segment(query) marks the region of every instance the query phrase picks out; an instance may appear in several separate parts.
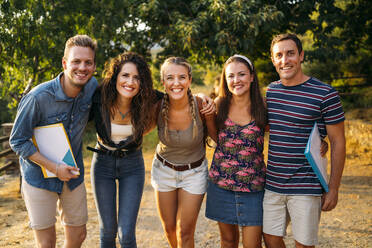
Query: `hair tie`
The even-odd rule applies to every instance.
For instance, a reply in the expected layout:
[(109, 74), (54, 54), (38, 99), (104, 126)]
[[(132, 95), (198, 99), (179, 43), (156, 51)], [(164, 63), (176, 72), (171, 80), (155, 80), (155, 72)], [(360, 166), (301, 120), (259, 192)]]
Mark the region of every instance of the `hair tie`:
[(242, 59), (246, 61), (250, 66), (253, 71), (253, 65), (251, 61), (245, 56), (237, 54), (234, 55), (230, 58), (235, 57), (237, 57)]

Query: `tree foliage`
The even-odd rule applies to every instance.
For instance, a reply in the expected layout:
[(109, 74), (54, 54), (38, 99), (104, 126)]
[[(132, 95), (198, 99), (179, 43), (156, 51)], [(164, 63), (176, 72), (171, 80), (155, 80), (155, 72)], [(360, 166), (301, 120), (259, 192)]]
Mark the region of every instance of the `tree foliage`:
[(195, 62), (202, 63), (214, 62), (221, 63), (229, 56), (235, 53), (244, 53), (254, 58), (267, 56), (271, 38), (273, 34), (290, 30), (300, 33), (306, 31), (306, 26), (310, 21), (310, 14), (316, 9), (316, 1), (303, 1), (295, 3), (288, 1), (226, 0), (205, 0), (191, 1), (173, 0), (169, 1), (153, 0), (140, 4), (137, 15), (148, 27), (148, 36), (165, 48), (163, 55), (180, 54), (186, 57), (191, 57)]
[(372, 72), (371, 68), (372, 58), (372, 6), (368, 0), (360, 0), (356, 1), (346, 0), (339, 0), (326, 8), (319, 7), (315, 24), (313, 29), (308, 32), (312, 38), (311, 45), (307, 51), (308, 59), (310, 63), (306, 66), (309, 73), (329, 82), (334, 82), (340, 79), (341, 84), (357, 82), (372, 84)]
[(306, 54), (309, 62), (309, 72), (313, 73), (323, 80), (352, 75), (367, 75), (369, 82), (371, 78), (371, 5), (368, 0), (300, 0), (286, 1), (270, 0), (266, 1), (258, 0), (130, 0), (123, 1), (109, 0), (70, 0), (58, 1), (36, 0), (3, 0), (0, 4), (0, 52), (0, 81), (2, 97), (11, 107), (15, 107), (23, 93), (32, 87), (57, 75), (61, 70), (61, 60), (66, 39), (76, 34), (88, 34), (98, 41), (99, 49), (97, 53), (97, 75), (99, 76), (105, 61), (123, 51), (132, 50), (142, 54), (150, 60), (150, 48), (162, 46), (161, 52), (152, 61), (152, 68), (158, 68), (164, 57), (171, 55), (183, 56), (203, 67), (218, 67), (230, 56), (236, 53), (247, 55), (255, 62), (262, 79), (267, 83), (277, 76), (271, 64), (269, 49), (272, 36), (284, 32), (293, 32), (304, 36), (308, 43)]
[[(99, 72), (101, 71), (105, 60), (129, 48), (137, 49), (131, 44), (134, 32), (137, 28), (137, 24), (132, 22), (126, 22), (126, 17), (130, 15), (130, 10), (136, 1), (116, 1), (100, 0), (86, 1), (72, 0), (58, 1), (36, 0), (17, 0), (13, 1), (5, 0), (0, 7), (0, 20), (2, 24), (0, 28), (1, 41), (0, 80), (3, 96), (8, 99), (8, 103), (12, 98), (14, 107), (24, 92), (36, 85), (57, 75), (61, 70), (61, 61), (66, 40), (76, 34), (87, 34), (96, 39), (99, 45), (99, 51), (96, 57)], [(123, 32), (118, 32), (119, 27)]]

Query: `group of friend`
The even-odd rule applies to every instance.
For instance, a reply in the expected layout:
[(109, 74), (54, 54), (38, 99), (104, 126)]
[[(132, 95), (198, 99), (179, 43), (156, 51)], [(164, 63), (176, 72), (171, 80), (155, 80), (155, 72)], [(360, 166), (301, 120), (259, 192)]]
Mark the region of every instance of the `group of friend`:
[[(51, 81), (40, 84), (23, 97), (19, 105), (10, 140), (11, 147), (19, 155), (22, 174), (22, 193), (38, 247), (56, 247), (56, 215), (57, 207), (65, 233), (64, 247), (80, 247), (86, 236), (87, 206), (82, 149), (82, 136), (88, 120), (94, 120), (97, 134), (97, 145), (88, 149), (94, 152), (91, 168), (92, 185), (99, 219), (100, 235), (100, 247), (115, 247), (117, 235), (121, 247), (137, 247), (135, 228), (144, 186), (145, 174), (144, 162), (141, 148), (143, 136), (157, 126), (159, 139), (152, 165), (151, 180), (162, 225), (170, 247), (194, 247), (194, 234), (201, 205), (206, 192), (206, 217), (218, 222), (222, 248), (239, 247), (240, 226), (243, 247), (261, 247), (263, 235), (266, 247), (285, 247), (283, 239), (290, 218), (296, 247), (314, 247), (318, 241), (318, 229), (321, 211), (330, 211), (336, 206), (345, 157), (344, 116), (338, 93), (330, 86), (304, 74), (301, 67), (304, 57), (301, 42), (295, 34), (282, 34), (274, 37), (271, 46), (271, 59), (281, 79), (268, 85), (266, 100), (262, 97), (254, 64), (244, 55), (233, 55), (226, 61), (222, 70), (218, 95), (214, 102), (204, 96), (191, 94), (192, 67), (184, 58), (170, 57), (162, 64), (160, 72), (164, 93), (153, 89), (153, 83), (150, 69), (143, 57), (135, 53), (126, 52), (106, 62), (102, 81), (99, 85), (93, 75), (96, 69), (95, 54), (98, 44), (87, 35), (77, 35), (67, 40), (62, 60), (63, 72)], [(31, 139), (34, 127), (63, 122), (78, 168), (51, 161), (39, 153)], [(330, 146), (331, 167), (329, 192), (325, 193), (303, 153), (315, 121), (323, 138), (328, 135)], [(206, 136), (215, 141), (216, 147), (210, 169), (206, 157)], [(269, 148), (266, 168), (263, 155), (265, 131), (269, 131)], [(54, 173), (57, 177), (45, 179), (39, 165)]]

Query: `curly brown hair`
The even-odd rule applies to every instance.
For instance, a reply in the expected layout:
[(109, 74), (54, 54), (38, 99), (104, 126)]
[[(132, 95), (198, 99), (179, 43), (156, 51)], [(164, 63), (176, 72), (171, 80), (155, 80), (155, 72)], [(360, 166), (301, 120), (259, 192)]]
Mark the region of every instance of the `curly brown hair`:
[(218, 130), (223, 129), (226, 118), (227, 120), (230, 103), (233, 94), (229, 91), (226, 79), (226, 66), (233, 62), (237, 62), (245, 64), (254, 78), (251, 84), (250, 93), (251, 104), (250, 113), (253, 118), (258, 126), (262, 129), (264, 129), (267, 123), (267, 109), (260, 91), (257, 75), (254, 66), (252, 62), (251, 64), (240, 55), (234, 55), (228, 59), (225, 63), (221, 74), (219, 90), (219, 96), (220, 100), (217, 107), (218, 111), (216, 119), (217, 126)]
[[(135, 95), (132, 99), (130, 107), (131, 120), (134, 130), (134, 138), (137, 139), (142, 137), (144, 132), (151, 126), (151, 122), (153, 118), (153, 106), (155, 95), (153, 88), (153, 83), (151, 73), (148, 65), (142, 56), (132, 52), (125, 52), (105, 63), (105, 68), (103, 72), (103, 80), (100, 86), (101, 94), (103, 120), (111, 120), (107, 116), (114, 116), (115, 112), (115, 105), (117, 100), (118, 94), (116, 87), (117, 77), (125, 63), (132, 63), (136, 65), (138, 71), (140, 84), (140, 89), (137, 95)], [(111, 125), (105, 121), (105, 126), (111, 136)]]

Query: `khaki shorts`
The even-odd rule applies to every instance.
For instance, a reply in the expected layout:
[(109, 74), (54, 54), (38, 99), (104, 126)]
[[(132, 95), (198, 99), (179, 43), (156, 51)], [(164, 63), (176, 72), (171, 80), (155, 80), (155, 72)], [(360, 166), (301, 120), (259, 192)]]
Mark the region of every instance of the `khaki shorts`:
[(207, 159), (204, 160), (201, 165), (193, 169), (182, 171), (177, 171), (162, 164), (155, 156), (152, 164), (151, 179), (151, 183), (154, 189), (160, 192), (167, 192), (175, 190), (180, 188), (192, 194), (204, 194), (207, 189), (208, 165)]
[(23, 179), (22, 182), (22, 195), (24, 199), (30, 221), (30, 228), (37, 230), (42, 230), (54, 226), (56, 222), (57, 208), (57, 201), (58, 203), (58, 211), (61, 217), (62, 225), (73, 226), (81, 226), (86, 224), (88, 219), (87, 210), (86, 190), (84, 182), (81, 184), (72, 191), (71, 192), (66, 183), (64, 183), (63, 189), (61, 194), (32, 186)]
[(263, 203), (263, 232), (267, 234), (284, 237), (286, 234), (286, 229), (290, 220), (292, 224), (292, 231), (294, 239), (301, 244), (309, 246), (316, 245), (318, 242), (318, 230), (321, 212), (321, 196), (291, 195), (285, 195), (279, 194), (266, 190), (265, 193)]

